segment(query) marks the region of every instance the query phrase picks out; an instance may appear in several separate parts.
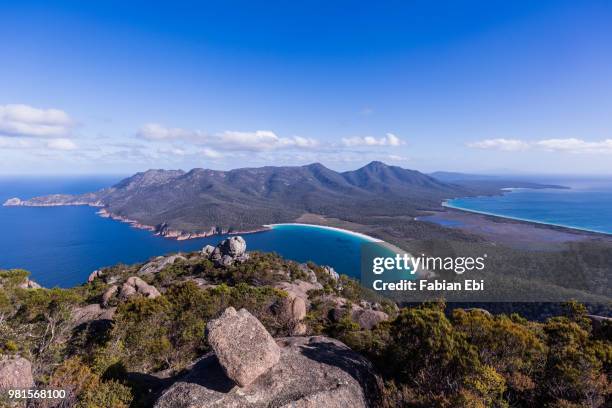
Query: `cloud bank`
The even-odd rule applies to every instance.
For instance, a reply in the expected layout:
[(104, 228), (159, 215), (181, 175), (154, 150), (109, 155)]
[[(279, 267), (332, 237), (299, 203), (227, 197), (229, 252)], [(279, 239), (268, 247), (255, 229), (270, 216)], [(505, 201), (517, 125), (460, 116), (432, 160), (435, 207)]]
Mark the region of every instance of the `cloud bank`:
[(540, 150), (555, 152), (563, 152), (576, 154), (591, 153), (612, 154), (612, 139), (607, 139), (600, 141), (586, 141), (582, 139), (572, 138), (560, 138), (546, 139), (534, 141), (524, 141), (516, 139), (488, 139), (476, 142), (466, 144), (472, 148), (509, 151)]
[[(280, 137), (273, 132), (268, 130), (246, 131), (232, 131), (228, 130), (217, 134), (207, 134), (198, 130), (191, 130), (180, 128), (171, 128), (155, 123), (150, 123), (142, 126), (137, 133), (138, 137), (151, 141), (164, 142), (175, 142), (179, 141), (197, 144), (213, 146), (221, 150), (248, 151), (264, 151), (288, 149), (307, 149), (319, 146), (318, 140), (298, 136), (286, 137)], [(212, 150), (208, 149), (207, 157), (211, 155)]]
[(370, 136), (362, 137), (358, 137), (342, 138), (342, 144), (347, 147), (372, 146), (399, 146), (405, 143), (395, 135), (391, 133), (387, 133), (385, 136), (377, 139), (377, 138)]
[(0, 105), (0, 134), (7, 136), (38, 137), (59, 137), (67, 135), (74, 125), (74, 122), (66, 112), (56, 109), (40, 109), (21, 104), (8, 104), (6, 105)]

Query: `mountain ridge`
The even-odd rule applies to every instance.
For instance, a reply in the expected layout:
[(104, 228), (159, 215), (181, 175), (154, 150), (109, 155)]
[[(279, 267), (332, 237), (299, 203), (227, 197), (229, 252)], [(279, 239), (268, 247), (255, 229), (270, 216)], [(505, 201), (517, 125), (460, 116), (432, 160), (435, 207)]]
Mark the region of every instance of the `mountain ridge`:
[(94, 192), (76, 195), (49, 195), (23, 200), (16, 198), (5, 201), (4, 206), (36, 206), (87, 205), (102, 208), (103, 215), (155, 231), (161, 235), (192, 238), (222, 232), (259, 230), (263, 225), (293, 221), (306, 212), (347, 220), (364, 217), (400, 215), (415, 216), (427, 210), (438, 209), (443, 200), (455, 197), (499, 193), (498, 185), (481, 188), (442, 181), (421, 172), (374, 161), (356, 170), (337, 172), (319, 163), (297, 166), (271, 166), (234, 169), (227, 171), (195, 168), (188, 171), (155, 169), (139, 172), (110, 187)]

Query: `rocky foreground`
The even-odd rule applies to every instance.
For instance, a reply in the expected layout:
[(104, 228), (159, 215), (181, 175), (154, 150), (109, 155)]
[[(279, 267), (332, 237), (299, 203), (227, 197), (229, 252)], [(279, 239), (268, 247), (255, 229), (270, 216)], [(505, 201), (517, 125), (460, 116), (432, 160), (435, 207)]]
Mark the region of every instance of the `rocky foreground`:
[(358, 408), (368, 406), (368, 399), (372, 400), (375, 383), (372, 365), (368, 361), (339, 341), (322, 336), (292, 337), (273, 339), (260, 322), (244, 309), (237, 311), (229, 307), (219, 319), (209, 322), (208, 339), (214, 351), (196, 362), (186, 375), (180, 379), (161, 395), (154, 407), (161, 408), (232, 407), (321, 407), (336, 408), (351, 407)]
[[(186, 372), (168, 367), (153, 376), (164, 381), (151, 380), (152, 389), (142, 405), (159, 407), (260, 406), (343, 406), (367, 406), (375, 387), (375, 378), (371, 363), (339, 341), (325, 336), (313, 335), (306, 318), (316, 302), (319, 309), (324, 303), (330, 319), (337, 321), (348, 319), (364, 329), (370, 329), (390, 317), (381, 304), (364, 300), (356, 302), (338, 295), (347, 281), (329, 267), (317, 267), (315, 272), (312, 265), (291, 263), (274, 265), (275, 261), (254, 277), (256, 285), (270, 285), (273, 296), (260, 314), (266, 319), (274, 319), (283, 328), (275, 333), (284, 335), (275, 339), (259, 320), (245, 309), (228, 308), (216, 319), (210, 320), (200, 334), (210, 346), (211, 351), (194, 361), (183, 363)], [(198, 253), (161, 256), (135, 267), (103, 268), (90, 273), (86, 288), (96, 288), (97, 295), (90, 297), (95, 302), (69, 307), (65, 328), (57, 340), (68, 341), (73, 333), (121, 325), (126, 316), (116, 316), (127, 306), (142, 299), (153, 301), (161, 298), (177, 285), (190, 285), (203, 291), (222, 291), (230, 277), (211, 278), (196, 272), (166, 279), (165, 275), (172, 272), (198, 269), (201, 265), (222, 273), (251, 266), (252, 258), (242, 237), (235, 236), (222, 241), (215, 247), (207, 245)], [(34, 387), (40, 380), (35, 378), (45, 369), (22, 356), (4, 356), (0, 363), (0, 389)], [(42, 289), (39, 285), (26, 277), (15, 287), (24, 290)], [(397, 308), (388, 303), (385, 308), (394, 312)]]
[[(541, 322), (528, 321), (519, 315), (494, 315), (482, 308), (450, 309), (441, 301), (401, 309), (394, 303), (362, 288), (357, 282), (326, 267), (309, 263), (299, 264), (268, 253), (248, 252), (245, 239), (235, 236), (199, 251), (156, 257), (142, 264), (105, 267), (91, 273), (86, 284), (70, 289), (42, 289), (22, 270), (0, 270), (0, 406), (104, 408), (153, 407), (163, 408), (230, 407), (484, 407), (607, 407), (612, 399), (612, 323), (608, 317), (588, 315), (585, 307), (575, 303), (566, 304), (564, 314)], [(66, 389), (66, 398), (59, 400), (8, 400), (8, 388)]]

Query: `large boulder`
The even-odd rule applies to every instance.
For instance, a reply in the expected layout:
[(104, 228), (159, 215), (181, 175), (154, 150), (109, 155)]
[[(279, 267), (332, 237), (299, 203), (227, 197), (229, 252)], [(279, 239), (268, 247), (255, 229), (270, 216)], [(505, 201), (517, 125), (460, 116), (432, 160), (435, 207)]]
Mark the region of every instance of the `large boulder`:
[(246, 253), (246, 241), (240, 236), (234, 236), (229, 238), (222, 241), (221, 242), (218, 247), (220, 248), (223, 255), (228, 255), (235, 258), (242, 256)]
[(389, 316), (385, 312), (367, 309), (362, 309), (356, 311), (352, 313), (352, 320), (359, 324), (360, 328), (371, 330), (378, 324), (384, 321), (389, 320)]
[(161, 295), (154, 285), (150, 285), (137, 276), (132, 276), (127, 279), (119, 291), (119, 297), (122, 299), (126, 299), (136, 294), (139, 294), (145, 297), (153, 299)]
[(79, 326), (82, 324), (87, 323), (92, 321), (107, 320), (113, 320), (114, 315), (116, 308), (103, 308), (98, 304), (91, 304), (83, 307), (79, 307), (75, 308), (72, 312), (72, 316), (75, 326)]
[(244, 308), (237, 312), (233, 307), (229, 307), (219, 318), (208, 323), (207, 327), (208, 341), (216, 355), (227, 376), (233, 380), (242, 388), (252, 383), (255, 379), (275, 365), (280, 359), (280, 350), (274, 340), (261, 323)]
[(34, 388), (34, 380), (33, 380), (31, 363), (27, 359), (20, 357), (16, 357), (0, 356), (0, 391), (4, 391), (9, 389), (13, 389)]
[(235, 262), (243, 262), (248, 259), (248, 255), (246, 252), (246, 241), (240, 236), (234, 236), (222, 241), (211, 251), (210, 246), (203, 247), (202, 254), (209, 257), (216, 265), (226, 267), (231, 265)]
[[(222, 367), (214, 354), (210, 354), (197, 361), (188, 373), (163, 392), (154, 406), (158, 408), (285, 407), (365, 408), (377, 397), (377, 389), (372, 367), (368, 361), (339, 341), (320, 336), (280, 338), (276, 340), (280, 350), (280, 360), (276, 365), (261, 375), (247, 387), (239, 388), (224, 374)], [(250, 350), (242, 350), (242, 354), (248, 354)]]

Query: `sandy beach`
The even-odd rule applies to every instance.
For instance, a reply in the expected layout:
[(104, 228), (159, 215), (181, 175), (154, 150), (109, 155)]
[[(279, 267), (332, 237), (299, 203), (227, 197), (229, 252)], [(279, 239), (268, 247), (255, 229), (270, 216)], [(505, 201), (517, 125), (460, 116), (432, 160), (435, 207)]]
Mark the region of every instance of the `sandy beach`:
[(361, 238), (370, 242), (376, 242), (381, 243), (385, 241), (360, 233), (340, 228), (313, 224), (299, 223), (280, 223), (278, 224), (271, 224), (263, 225), (263, 227), (273, 228), (279, 226), (300, 226), (317, 228), (331, 230), (340, 232), (352, 235)]

